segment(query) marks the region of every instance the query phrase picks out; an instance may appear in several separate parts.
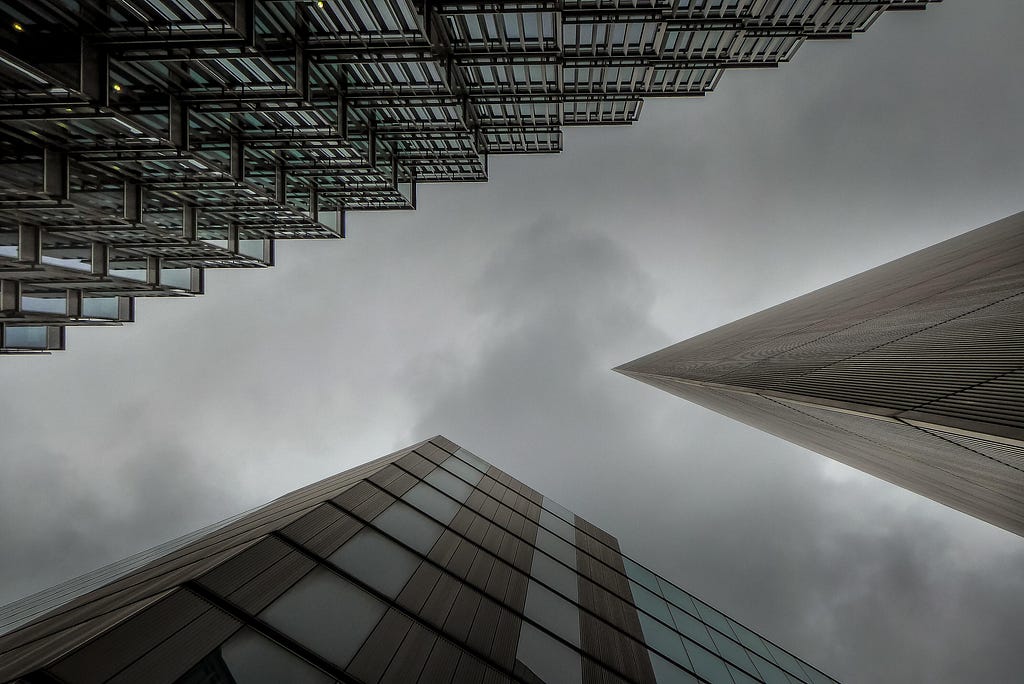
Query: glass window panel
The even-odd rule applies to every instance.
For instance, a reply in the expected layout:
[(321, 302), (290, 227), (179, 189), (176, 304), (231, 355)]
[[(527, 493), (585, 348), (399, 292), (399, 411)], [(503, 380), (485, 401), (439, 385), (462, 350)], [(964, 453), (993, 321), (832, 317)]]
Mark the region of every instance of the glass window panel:
[(572, 545), (543, 528), (539, 528), (536, 543), (536, 547), (562, 561), (571, 567), (576, 567), (576, 547)]
[(560, 504), (544, 496), (542, 506), (555, 515), (573, 524), (574, 523), (575, 514)]
[(461, 505), (450, 497), (427, 484), (421, 482), (416, 485), (405, 494), (402, 499), (423, 511), (443, 524), (447, 525), (458, 511)]
[(578, 603), (578, 576), (576, 572), (543, 553), (535, 553), (533, 557), (531, 575), (573, 601)]
[(729, 672), (732, 677), (735, 684), (761, 684), (761, 681), (730, 665), (728, 668)]
[(574, 684), (582, 681), (582, 662), (579, 654), (528, 623), (522, 622), (517, 651), (517, 659), (544, 682)]
[(670, 628), (647, 615), (640, 613), (639, 617), (646, 644), (669, 658), (676, 661), (686, 667), (691, 665), (678, 634)]
[(570, 543), (576, 544), (575, 526), (558, 517), (547, 510), (542, 508), (540, 514), (539, 522), (541, 526), (545, 527)]
[(47, 328), (44, 326), (8, 326), (5, 331), (4, 336), (4, 342), (6, 346), (11, 348), (32, 349), (45, 349), (47, 346)]
[[(424, 554), (428, 553), (443, 531), (443, 527), (423, 514), (402, 502), (396, 501), (373, 520), (373, 524), (414, 549)], [(441, 496), (435, 490), (434, 495)]]
[[(331, 684), (334, 679), (250, 629), (242, 629), (221, 646), (219, 650), (210, 654), (179, 681), (179, 684), (271, 684), (279, 682), (293, 682), (297, 684)], [(219, 668), (225, 668), (230, 676), (222, 678), (223, 671)]]
[(644, 611), (660, 619), (669, 625), (673, 623), (670, 611), (668, 605), (663, 599), (644, 588), (634, 582), (630, 581), (630, 587), (634, 600), (635, 605)]
[(347, 664), (385, 612), (387, 606), (369, 594), (325, 569), (317, 567), (262, 612), (260, 618), (342, 668)]
[(669, 608), (678, 631), (688, 637), (712, 650), (716, 650), (715, 645), (711, 638), (708, 629), (703, 622), (674, 606), (670, 606)]
[(683, 637), (684, 642), (695, 672), (701, 677), (710, 682), (732, 682), (725, 663), (720, 658), (693, 642)]
[(437, 468), (432, 471), (423, 479), (454, 498), (461, 502), (465, 502), (474, 488), (443, 468)]
[(753, 666), (751, 663), (746, 650), (740, 645), (717, 632), (712, 629), (711, 636), (717, 649), (711, 649), (716, 651), (726, 660), (747, 670), (753, 670)]
[(661, 594), (669, 601), (675, 604), (687, 612), (694, 616), (700, 616), (690, 595), (678, 587), (658, 577), (658, 583), (661, 590)]
[(742, 625), (731, 620), (729, 620), (731, 626), (738, 639), (747, 649), (755, 652), (768, 659), (772, 658), (770, 652), (765, 645), (764, 641), (756, 634)]
[(475, 468), (461, 460), (454, 457), (450, 457), (443, 462), (441, 466), (463, 480), (474, 486), (477, 485), (484, 475)]
[(752, 658), (759, 673), (766, 684), (790, 684), (790, 680), (782, 669), (766, 660), (756, 655), (751, 655)]
[(698, 600), (693, 601), (698, 609), (701, 617), (705, 622), (727, 635), (731, 637), (733, 634), (728, 618), (717, 610)]
[(769, 642), (764, 643), (774, 657), (775, 662), (790, 672), (802, 678), (806, 676), (798, 660), (793, 656), (773, 644)]
[(660, 593), (660, 589), (657, 578), (652, 572), (623, 556), (623, 561), (626, 571), (628, 577), (643, 585), (655, 593)]
[(650, 660), (656, 677), (657, 684), (700, 684), (698, 679), (656, 653), (649, 651)]
[(397, 596), (421, 562), (420, 558), (373, 529), (364, 528), (329, 557), (332, 562), (362, 581), (393, 598)]
[(579, 612), (577, 607), (531, 579), (528, 587), (526, 603), (524, 609), (524, 614), (559, 636), (578, 647), (580, 643), (579, 622)]

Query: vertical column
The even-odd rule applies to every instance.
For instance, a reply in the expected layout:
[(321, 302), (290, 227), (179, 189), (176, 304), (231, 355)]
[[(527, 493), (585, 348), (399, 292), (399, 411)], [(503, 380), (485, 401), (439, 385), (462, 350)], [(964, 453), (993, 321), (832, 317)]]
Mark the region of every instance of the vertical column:
[(108, 244), (95, 242), (91, 246), (91, 274), (99, 276), (105, 276), (109, 275), (109, 268), (110, 250)]
[(141, 223), (143, 211), (143, 186), (138, 183), (130, 181), (125, 181), (124, 185), (123, 206), (123, 218), (134, 223)]
[(44, 150), (43, 165), (43, 192), (55, 199), (67, 200), (70, 194), (69, 179), (69, 160), (66, 151), (47, 146)]

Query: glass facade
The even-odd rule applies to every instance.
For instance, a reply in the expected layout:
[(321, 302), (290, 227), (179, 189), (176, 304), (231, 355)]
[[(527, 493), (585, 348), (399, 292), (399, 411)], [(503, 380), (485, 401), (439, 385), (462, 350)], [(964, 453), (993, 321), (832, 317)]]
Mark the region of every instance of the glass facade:
[(122, 577), (54, 608), (50, 597), (49, 613), (0, 637), (0, 679), (49, 675), (65, 682), (163, 681), (190, 684), (224, 682), (559, 682), (787, 682), (826, 683), (834, 680), (623, 555), (613, 537), (447, 439), (439, 437), (286, 496), (177, 547)]
[[(918, 9), (938, 0), (538, 0), (506, 2), (391, 0), (118, 0), (7, 0), (0, 4), (4, 41), (0, 98), (8, 111), (0, 125), (0, 176), (9, 203), (0, 207), (0, 279), (8, 279), (31, 296), (118, 297), (186, 296), (203, 292), (204, 268), (262, 268), (273, 264), (274, 240), (344, 238), (347, 212), (415, 209), (420, 184), (485, 181), (495, 155), (559, 152), (565, 126), (628, 125), (638, 120), (646, 97), (691, 97), (709, 94), (728, 71), (787, 63), (806, 41), (850, 37), (865, 30), (889, 9)], [(104, 324), (73, 306), (65, 311), (5, 312), (0, 322), (0, 351), (30, 352), (32, 345), (5, 343), (4, 327)], [(63, 348), (63, 336), (50, 334), (40, 351)]]

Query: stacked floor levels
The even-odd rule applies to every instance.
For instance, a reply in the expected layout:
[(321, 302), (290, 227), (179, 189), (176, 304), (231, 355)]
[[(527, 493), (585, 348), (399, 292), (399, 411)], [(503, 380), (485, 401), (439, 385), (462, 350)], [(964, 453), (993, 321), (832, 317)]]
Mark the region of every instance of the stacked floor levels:
[(0, 610), (0, 648), (0, 681), (84, 683), (127, 682), (194, 684), (327, 684), (334, 682), (580, 684), (584, 682), (834, 684), (834, 680), (625, 556), (615, 538), (443, 437), (437, 437), (292, 493), (258, 509)]
[(629, 124), (638, 118), (644, 97), (704, 96), (727, 69), (772, 66), (788, 60), (805, 40), (845, 38), (865, 29), (886, 10), (924, 8), (928, 0), (514, 0), (502, 2), (417, 0), (9, 0), (0, 6), (0, 352), (63, 349), (66, 325), (116, 324), (133, 319), (133, 298), (202, 293), (204, 268), (270, 266), (275, 239), (342, 237), (346, 211), (415, 208), (418, 184), (485, 181), (490, 155), (560, 151), (563, 126)]

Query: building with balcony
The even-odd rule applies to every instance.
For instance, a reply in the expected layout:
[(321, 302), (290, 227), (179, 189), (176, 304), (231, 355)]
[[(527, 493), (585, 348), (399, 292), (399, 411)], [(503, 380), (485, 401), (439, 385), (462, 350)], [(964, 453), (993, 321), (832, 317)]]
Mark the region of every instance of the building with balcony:
[(628, 125), (638, 119), (645, 98), (704, 96), (729, 69), (772, 67), (789, 60), (805, 41), (847, 38), (867, 28), (886, 11), (924, 8), (929, 0), (515, 0), (503, 2), (417, 0), (9, 0), (0, 7), (0, 351), (25, 352), (64, 349), (66, 326), (119, 324), (133, 319), (134, 297), (199, 295), (207, 268), (257, 268), (273, 265), (275, 240), (344, 237), (347, 212), (414, 208), (422, 184), (484, 181), (494, 155), (559, 152), (565, 126)]

